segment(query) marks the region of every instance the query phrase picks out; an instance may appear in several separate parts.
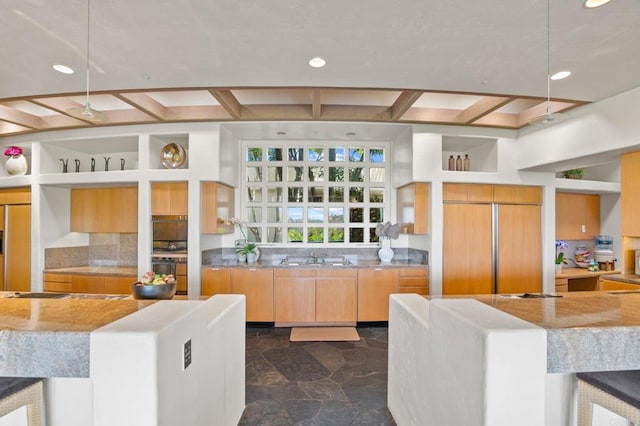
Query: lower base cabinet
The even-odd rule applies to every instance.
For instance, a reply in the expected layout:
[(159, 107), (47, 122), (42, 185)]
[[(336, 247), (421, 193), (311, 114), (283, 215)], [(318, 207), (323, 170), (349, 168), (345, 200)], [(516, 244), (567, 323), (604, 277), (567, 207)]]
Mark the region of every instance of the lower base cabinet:
[(400, 279), (399, 288), (400, 293), (415, 293), (421, 295), (429, 295), (428, 274), (428, 269), (423, 267), (421, 268), (399, 268)]
[(274, 288), (273, 269), (251, 268), (234, 268), (231, 272), (231, 292), (234, 294), (244, 294), (246, 297), (246, 320), (249, 322), (274, 322)]
[(207, 296), (218, 294), (231, 294), (231, 268), (203, 268), (201, 275), (201, 294)]
[(131, 294), (131, 284), (137, 281), (137, 276), (112, 276), (94, 275), (72, 274), (65, 274), (45, 273), (43, 289), (47, 292), (82, 293), (95, 294)]
[(389, 315), (389, 295), (395, 293), (399, 293), (399, 271), (395, 268), (372, 268), (368, 269), (362, 268), (358, 270), (358, 277), (357, 304), (358, 308), (357, 321), (388, 321)]
[(351, 269), (333, 270), (319, 270), (316, 277), (316, 290), (315, 294), (316, 300), (316, 322), (355, 322), (357, 319), (357, 270), (352, 268)]
[(615, 281), (613, 281), (602, 279), (599, 282), (599, 291), (626, 290), (640, 290), (640, 285)]

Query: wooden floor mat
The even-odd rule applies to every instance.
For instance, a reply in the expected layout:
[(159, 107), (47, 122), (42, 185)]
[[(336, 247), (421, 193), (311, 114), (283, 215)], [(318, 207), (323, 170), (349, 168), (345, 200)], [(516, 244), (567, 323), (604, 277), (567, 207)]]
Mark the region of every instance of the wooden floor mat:
[(291, 329), (290, 341), (359, 341), (360, 338), (355, 327), (295, 327)]

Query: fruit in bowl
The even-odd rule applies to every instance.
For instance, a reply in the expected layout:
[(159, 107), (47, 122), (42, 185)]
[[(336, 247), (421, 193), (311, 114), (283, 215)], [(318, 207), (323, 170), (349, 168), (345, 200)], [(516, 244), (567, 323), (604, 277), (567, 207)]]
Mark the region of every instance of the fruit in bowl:
[(153, 272), (146, 272), (138, 282), (132, 284), (132, 293), (135, 299), (170, 299), (175, 295), (176, 289), (176, 282), (175, 277), (171, 274), (156, 274)]

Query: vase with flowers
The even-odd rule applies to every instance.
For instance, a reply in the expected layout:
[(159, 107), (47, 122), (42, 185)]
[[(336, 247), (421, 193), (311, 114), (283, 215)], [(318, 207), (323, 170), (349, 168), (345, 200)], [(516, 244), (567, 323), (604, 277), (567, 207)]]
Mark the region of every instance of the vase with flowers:
[(379, 239), (382, 247), (378, 251), (378, 256), (382, 262), (388, 262), (392, 260), (394, 256), (394, 252), (392, 248), (391, 249), (390, 239), (397, 239), (399, 235), (399, 225), (397, 224), (393, 225), (389, 222), (384, 223), (386, 224), (379, 223), (376, 228), (375, 232)]
[(556, 240), (555, 243), (556, 251), (555, 266), (556, 270), (556, 274), (561, 273), (563, 265), (567, 263), (564, 256), (564, 252), (560, 250), (568, 248), (568, 243), (563, 240)]
[(239, 262), (246, 262), (253, 263), (258, 260), (260, 255), (260, 251), (256, 244), (248, 241), (247, 235), (244, 229), (243, 223), (239, 219), (233, 218), (229, 220), (230, 225), (231, 224), (237, 225), (240, 231), (242, 238), (235, 240), (234, 245), (236, 252), (237, 258)]
[(22, 148), (15, 146), (11, 146), (4, 149), (4, 155), (8, 157), (5, 165), (7, 173), (11, 176), (24, 175), (28, 172), (28, 163), (26, 157), (24, 157)]

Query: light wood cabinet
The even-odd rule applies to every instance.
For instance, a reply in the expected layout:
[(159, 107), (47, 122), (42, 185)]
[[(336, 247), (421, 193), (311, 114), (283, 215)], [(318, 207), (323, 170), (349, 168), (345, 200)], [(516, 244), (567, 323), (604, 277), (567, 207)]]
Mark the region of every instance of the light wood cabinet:
[(494, 186), (487, 184), (470, 184), (448, 183), (443, 183), (443, 201), (470, 202), (492, 202), (494, 194)]
[(269, 268), (234, 268), (232, 271), (232, 293), (237, 294), (244, 294), (246, 297), (246, 320), (250, 322), (274, 322), (274, 290), (273, 269)]
[(31, 204), (21, 204), (19, 205), (10, 205), (6, 206), (6, 221), (9, 227), (5, 231), (3, 244), (5, 249), (3, 254), (5, 263), (4, 278), (5, 291), (29, 291), (31, 288)]
[(59, 292), (68, 293), (72, 291), (71, 280), (71, 274), (44, 273), (44, 277), (43, 290), (46, 292)]
[(137, 233), (138, 217), (138, 197), (137, 187), (116, 187), (114, 188), (76, 188), (71, 190), (70, 221), (70, 228), (72, 232), (104, 233)]
[[(541, 203), (542, 193), (541, 187), (504, 185), (489, 185), (493, 190), (476, 188), (473, 194), (485, 194), (481, 197), (474, 196), (477, 201), (472, 201), (468, 184), (445, 184), (451, 201), (444, 202), (443, 257), (443, 295), (537, 292), (541, 291), (542, 283), (542, 228)], [(486, 200), (491, 191), (491, 202)], [(461, 195), (468, 194), (466, 199)]]
[(71, 284), (72, 292), (77, 293), (102, 294), (106, 293), (105, 292), (105, 276), (83, 275), (77, 275), (73, 274), (71, 278)]
[(231, 294), (231, 268), (202, 268), (201, 285), (201, 295)]
[(175, 275), (176, 283), (176, 294), (183, 294), (181, 295), (187, 294), (188, 284), (187, 263), (176, 263), (176, 277)]
[(600, 200), (599, 195), (589, 194), (561, 193), (556, 193), (556, 239), (569, 240), (589, 240), (600, 234)]
[(188, 215), (188, 182), (156, 182), (151, 184), (151, 191), (152, 205), (151, 207), (152, 215)]
[(563, 292), (567, 292), (569, 291), (568, 284), (568, 279), (566, 278), (556, 278), (555, 281), (555, 291), (556, 293)]
[(352, 268), (347, 268), (338, 270), (318, 270), (316, 277), (316, 307), (315, 320), (318, 322), (355, 322), (357, 319), (356, 291), (357, 283), (357, 270)]
[(136, 276), (104, 276), (104, 294), (121, 294), (123, 295), (132, 294), (132, 290), (131, 285), (138, 280)]
[(636, 290), (634, 291), (640, 290), (640, 285), (608, 280), (604, 279), (600, 279), (599, 284), (599, 290), (604, 291), (627, 290)]
[(135, 275), (110, 276), (100, 275), (72, 274), (56, 273), (45, 273), (43, 289), (47, 292), (82, 293), (97, 294), (119, 294), (126, 295), (131, 294), (131, 285), (138, 280)]
[(399, 285), (399, 289), (400, 293), (415, 293), (421, 295), (429, 295), (428, 276), (428, 268), (415, 267), (413, 268), (400, 268), (399, 274), (400, 278)]
[(234, 188), (217, 182), (202, 182), (201, 187), (201, 207), (202, 211), (201, 228), (202, 233), (223, 234), (234, 232), (234, 224), (227, 221), (235, 216), (234, 209)]
[(275, 321), (279, 323), (313, 323), (316, 319), (316, 273), (315, 269), (275, 269)]
[(358, 315), (358, 321), (388, 321), (389, 316), (389, 298), (390, 294), (399, 292), (399, 272), (397, 268), (360, 268), (358, 271), (358, 293), (357, 297)]
[(429, 202), (429, 183), (413, 183), (397, 188), (397, 218), (400, 229), (400, 232), (408, 234), (429, 234), (429, 218), (428, 214)]
[(620, 188), (621, 216), (621, 230), (622, 236), (631, 237), (640, 237), (640, 206), (640, 151), (626, 153), (621, 156), (621, 184)]

